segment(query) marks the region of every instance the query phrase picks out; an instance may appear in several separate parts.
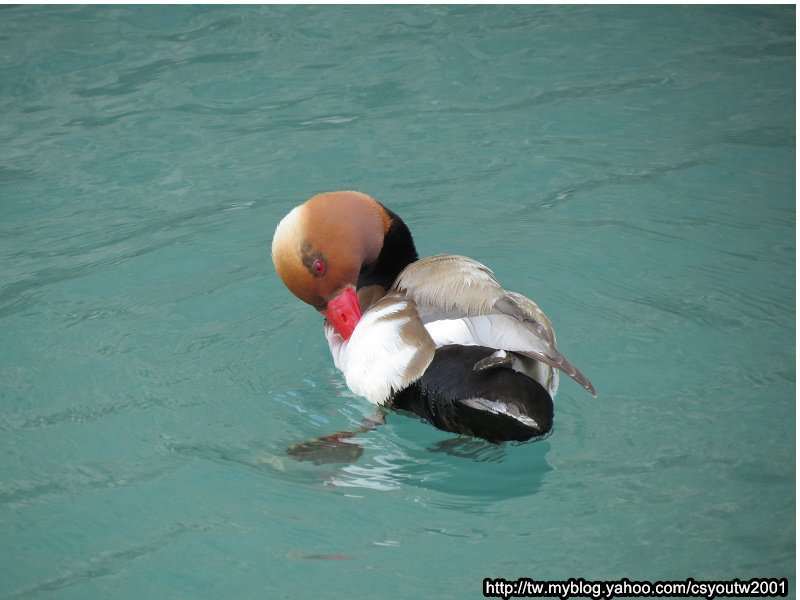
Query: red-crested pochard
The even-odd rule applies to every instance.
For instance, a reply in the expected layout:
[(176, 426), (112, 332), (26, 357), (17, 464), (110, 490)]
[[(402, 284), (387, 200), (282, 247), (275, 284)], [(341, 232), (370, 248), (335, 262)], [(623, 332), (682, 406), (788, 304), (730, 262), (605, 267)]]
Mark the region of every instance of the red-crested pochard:
[(597, 392), (589, 380), (557, 350), (552, 324), (540, 308), (529, 298), (503, 290), (487, 267), (465, 256), (439, 255), (419, 260), (411, 234), (403, 219), (371, 197), (353, 190), (319, 194), (292, 210), (276, 227), (272, 245), (272, 258), (278, 274), (293, 294), (325, 315), (324, 330), (336, 367), (343, 372), (349, 388), (376, 405), (413, 412), (441, 430), (480, 437), (495, 442), (510, 440), (523, 441), (546, 434), (552, 428), (553, 398), (558, 388), (558, 371), (563, 371), (595, 396)]

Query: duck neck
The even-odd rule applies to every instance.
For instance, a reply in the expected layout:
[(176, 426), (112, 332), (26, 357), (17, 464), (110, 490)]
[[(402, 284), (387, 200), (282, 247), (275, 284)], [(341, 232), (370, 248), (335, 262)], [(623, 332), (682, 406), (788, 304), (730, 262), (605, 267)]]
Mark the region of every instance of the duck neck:
[(373, 263), (362, 266), (357, 283), (357, 289), (372, 285), (379, 285), (387, 290), (391, 287), (399, 274), (404, 268), (418, 259), (418, 255), (414, 243), (413, 238), (408, 227), (398, 215), (385, 207), (383, 207), (391, 219), (391, 224), (385, 235), (383, 245), (377, 259)]

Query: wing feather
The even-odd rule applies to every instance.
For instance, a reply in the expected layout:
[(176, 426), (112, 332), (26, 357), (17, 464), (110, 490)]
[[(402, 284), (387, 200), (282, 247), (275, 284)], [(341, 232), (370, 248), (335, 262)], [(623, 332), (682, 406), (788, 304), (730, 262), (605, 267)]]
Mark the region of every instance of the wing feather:
[(415, 302), (422, 322), (433, 332), (433, 322), (443, 319), (462, 319), (469, 330), (474, 344), (512, 351), (544, 363), (563, 372), (575, 380), (595, 397), (597, 392), (589, 379), (570, 361), (557, 350), (555, 334), (551, 323), (542, 310), (530, 299), (520, 294), (503, 290), (488, 267), (470, 258), (456, 255), (436, 255), (412, 263), (401, 272), (394, 284), (392, 291), (400, 292)]

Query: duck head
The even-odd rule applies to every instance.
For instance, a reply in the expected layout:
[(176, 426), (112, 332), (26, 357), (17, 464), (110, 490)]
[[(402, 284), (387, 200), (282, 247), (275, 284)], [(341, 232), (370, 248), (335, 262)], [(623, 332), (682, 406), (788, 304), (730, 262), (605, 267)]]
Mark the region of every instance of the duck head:
[(322, 313), (345, 340), (349, 339), (361, 316), (356, 290), (367, 285), (378, 284), (388, 288), (402, 268), (417, 258), (410, 233), (402, 220), (368, 195), (353, 190), (318, 194), (292, 210), (277, 226), (272, 243), (272, 258), (277, 272), (289, 290), (296, 296)]

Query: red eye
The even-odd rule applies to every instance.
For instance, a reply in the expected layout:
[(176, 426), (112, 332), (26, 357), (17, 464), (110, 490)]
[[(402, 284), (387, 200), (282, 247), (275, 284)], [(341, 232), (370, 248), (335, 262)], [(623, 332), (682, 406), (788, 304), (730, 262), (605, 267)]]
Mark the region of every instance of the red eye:
[(321, 260), (317, 259), (313, 264), (313, 269), (315, 274), (317, 275), (321, 275), (325, 273), (326, 267), (325, 263)]

